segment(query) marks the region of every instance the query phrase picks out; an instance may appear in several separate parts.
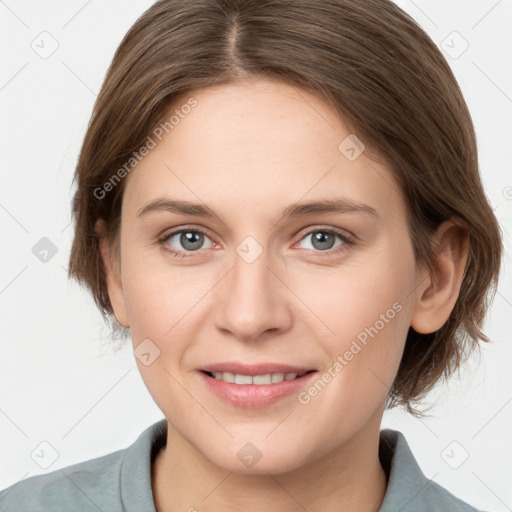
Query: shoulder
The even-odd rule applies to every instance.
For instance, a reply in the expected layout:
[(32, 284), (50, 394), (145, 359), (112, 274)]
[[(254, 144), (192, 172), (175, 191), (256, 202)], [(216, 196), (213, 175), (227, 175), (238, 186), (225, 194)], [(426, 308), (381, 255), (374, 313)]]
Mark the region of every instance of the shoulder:
[(429, 480), (425, 488), (423, 499), (428, 502), (435, 505), (436, 510), (447, 510), (461, 512), (482, 512), (452, 494), (445, 488), (435, 482)]
[[(18, 482), (0, 492), (0, 512), (14, 512), (18, 510), (30, 510), (34, 512), (50, 511), (55, 512), (75, 510), (94, 510), (103, 509), (106, 504), (113, 505), (113, 498), (123, 456), (126, 450), (120, 450), (110, 454), (63, 468), (44, 474), (33, 476)], [(107, 509), (117, 512), (118, 508), (113, 507)]]
[(397, 430), (385, 429), (380, 432), (379, 456), (382, 464), (388, 475), (388, 485), (384, 500), (378, 512), (394, 512), (398, 510), (405, 512), (428, 512), (433, 511), (454, 512), (482, 512), (457, 497), (440, 485), (425, 476), (417, 463), (403, 434)]
[(162, 420), (152, 425), (142, 432), (134, 443), (128, 447), (103, 456), (72, 465), (44, 474), (33, 476), (20, 481), (0, 491), (0, 512), (17, 512), (21, 510), (35, 512), (85, 512), (102, 510), (110, 512), (123, 512), (128, 511), (154, 512), (151, 488), (151, 457), (165, 441), (166, 421)]

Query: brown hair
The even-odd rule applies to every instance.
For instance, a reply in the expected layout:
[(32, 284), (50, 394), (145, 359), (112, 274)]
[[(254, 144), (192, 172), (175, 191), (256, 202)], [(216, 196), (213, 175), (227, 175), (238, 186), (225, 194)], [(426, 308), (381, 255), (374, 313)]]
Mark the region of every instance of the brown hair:
[(254, 78), (276, 79), (309, 91), (326, 101), (366, 146), (387, 164), (401, 186), (409, 211), (408, 223), (417, 262), (432, 271), (435, 258), (431, 235), (442, 222), (456, 216), (466, 224), (469, 234), (469, 256), (459, 296), (449, 320), (437, 332), (422, 335), (410, 328), (399, 370), (388, 397), (388, 406), (404, 405), (411, 414), (421, 414), (412, 407), (443, 377), (449, 377), (480, 340), (489, 341), (480, 328), (496, 289), (502, 250), (501, 232), (480, 181), (474, 128), (463, 95), (447, 62), (424, 30), (408, 15), (388, 0), (159, 0), (146, 11), (131, 28), (117, 49), (94, 107), (76, 169), (77, 190), (73, 202), (75, 233), (70, 257), (69, 274), (88, 287), (106, 320), (112, 320), (113, 336), (127, 333), (113, 318), (95, 224), (98, 219), (104, 219), (115, 258), (119, 258), (119, 232), (124, 180), (99, 198), (94, 192), (104, 185), (141, 146), (166, 115), (177, 96), (213, 85), (235, 83)]

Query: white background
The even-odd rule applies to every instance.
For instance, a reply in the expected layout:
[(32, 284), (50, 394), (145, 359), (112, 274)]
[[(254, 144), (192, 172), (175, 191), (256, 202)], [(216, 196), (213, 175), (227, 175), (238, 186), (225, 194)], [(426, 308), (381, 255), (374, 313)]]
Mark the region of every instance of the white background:
[[(10, 0), (0, 1), (1, 45), (0, 78), (1, 179), (0, 194), (1, 259), (0, 270), (0, 377), (0, 490), (22, 479), (96, 457), (129, 446), (146, 427), (163, 417), (141, 380), (130, 349), (114, 353), (109, 344), (108, 331), (87, 292), (68, 279), (66, 271), (71, 243), (70, 208), (74, 167), (94, 101), (116, 47), (137, 17), (153, 3), (149, 1), (92, 0), (32, 1)], [(382, 426), (402, 430), (425, 474), (477, 508), (498, 512), (512, 510), (512, 371), (512, 346), (507, 325), (512, 313), (512, 281), (510, 275), (510, 240), (512, 205), (511, 142), (512, 127), (512, 0), (453, 1), (401, 0), (397, 3), (423, 26), (438, 46), (457, 53), (464, 41), (451, 33), (456, 30), (470, 46), (458, 59), (446, 55), (465, 95), (477, 132), (480, 163), (485, 189), (504, 231), (506, 250), (501, 282), (484, 330), (493, 342), (482, 346), (480, 361), (477, 352), (462, 374), (429, 395), (432, 417), (416, 419), (400, 411), (387, 411)], [(47, 470), (38, 466), (30, 454), (46, 440), (59, 455)], [(40, 238), (47, 237), (58, 247), (56, 255), (44, 264), (31, 251)], [(32, 48), (43, 36), (47, 50), (58, 43), (56, 51), (44, 60)]]

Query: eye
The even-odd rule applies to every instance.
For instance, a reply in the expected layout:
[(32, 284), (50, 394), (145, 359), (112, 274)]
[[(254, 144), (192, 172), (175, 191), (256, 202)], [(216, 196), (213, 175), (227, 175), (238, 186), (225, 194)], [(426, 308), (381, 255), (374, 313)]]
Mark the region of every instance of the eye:
[[(171, 254), (173, 257), (184, 258), (194, 256), (193, 252), (199, 252), (203, 249), (212, 248), (215, 244), (203, 230), (188, 228), (183, 228), (165, 235), (159, 239), (159, 243), (164, 251)], [(301, 239), (301, 241), (311, 239), (311, 248), (305, 248), (317, 252), (326, 253), (325, 256), (335, 255), (347, 249), (354, 244), (352, 237), (332, 227), (326, 228), (320, 227), (306, 233)], [(205, 240), (210, 240), (210, 243), (204, 248)], [(341, 241), (335, 246), (337, 238)]]
[[(192, 253), (204, 248), (203, 245), (206, 239), (210, 240), (205, 232), (197, 229), (182, 229), (166, 235), (159, 240), (163, 250), (170, 253), (174, 256), (179, 257), (185, 257), (192, 256), (192, 254), (188, 255), (186, 254), (187, 252)], [(213, 243), (211, 243), (207, 248), (213, 247)]]
[[(326, 228), (320, 227), (307, 233), (301, 239), (301, 241), (309, 239), (311, 247), (306, 247), (307, 249), (311, 249), (317, 252), (325, 252), (329, 254), (336, 254), (346, 249), (354, 243), (351, 237), (334, 228)], [(336, 241), (337, 237), (341, 242), (337, 245), (335, 245)]]

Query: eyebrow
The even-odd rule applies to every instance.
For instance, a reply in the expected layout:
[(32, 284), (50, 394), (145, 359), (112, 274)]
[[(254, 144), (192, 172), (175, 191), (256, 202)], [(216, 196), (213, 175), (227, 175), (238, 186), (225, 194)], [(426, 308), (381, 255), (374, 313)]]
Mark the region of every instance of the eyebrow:
[[(300, 217), (325, 213), (365, 213), (378, 218), (379, 216), (377, 210), (370, 206), (363, 203), (343, 198), (336, 198), (304, 203), (299, 203), (291, 204), (283, 210), (281, 215), (285, 218)], [(155, 211), (165, 211), (178, 214), (196, 216), (208, 218), (218, 217), (213, 210), (204, 204), (195, 203), (167, 198), (157, 198), (140, 209), (137, 214), (137, 217), (141, 217)]]

